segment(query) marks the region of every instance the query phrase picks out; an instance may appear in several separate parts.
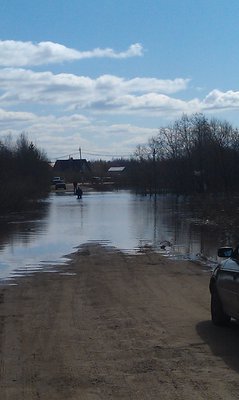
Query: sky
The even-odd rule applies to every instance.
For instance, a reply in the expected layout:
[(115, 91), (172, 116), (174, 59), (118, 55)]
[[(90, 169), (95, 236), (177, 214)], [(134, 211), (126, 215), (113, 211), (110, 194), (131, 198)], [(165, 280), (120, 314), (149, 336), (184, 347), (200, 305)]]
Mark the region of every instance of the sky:
[(0, 140), (4, 141), (10, 135), (14, 140), (22, 133), (39, 148), (45, 152), (49, 160), (73, 158), (100, 159), (108, 159), (131, 156), (138, 145), (146, 144), (150, 138), (157, 135), (160, 127), (168, 126), (184, 114), (203, 113), (208, 117), (226, 121), (239, 128), (239, 0), (32, 0), (0, 0)]

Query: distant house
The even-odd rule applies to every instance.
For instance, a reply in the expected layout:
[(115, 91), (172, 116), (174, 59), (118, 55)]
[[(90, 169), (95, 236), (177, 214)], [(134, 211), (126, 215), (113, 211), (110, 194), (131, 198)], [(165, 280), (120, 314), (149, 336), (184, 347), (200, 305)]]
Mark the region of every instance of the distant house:
[(111, 179), (111, 180), (116, 187), (121, 187), (125, 182), (125, 167), (123, 166), (113, 166), (108, 169), (108, 175)]
[(76, 159), (70, 158), (66, 160), (57, 160), (55, 163), (54, 168), (56, 171), (63, 172), (82, 172), (91, 171), (90, 165), (87, 161), (86, 159)]
[(114, 174), (121, 174), (125, 169), (125, 167), (120, 167), (114, 166), (116, 167), (111, 167), (108, 169), (108, 173), (113, 175)]

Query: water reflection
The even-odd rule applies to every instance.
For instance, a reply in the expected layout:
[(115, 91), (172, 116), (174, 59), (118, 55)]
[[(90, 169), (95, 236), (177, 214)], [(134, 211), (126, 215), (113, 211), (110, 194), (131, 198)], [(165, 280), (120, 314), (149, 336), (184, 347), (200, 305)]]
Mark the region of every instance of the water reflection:
[(79, 200), (71, 193), (52, 193), (48, 200), (42, 203), (39, 209), (24, 215), (11, 216), (9, 220), (3, 219), (0, 223), (0, 252), (1, 256), (0, 269), (0, 278), (8, 277), (14, 270), (17, 274), (33, 271), (37, 268), (42, 268), (47, 264), (52, 264), (64, 261), (63, 255), (68, 254), (81, 244), (92, 241), (97, 241), (107, 245), (113, 246), (128, 252), (137, 252), (150, 246), (158, 251), (166, 252), (170, 257), (186, 257), (216, 261), (216, 250), (221, 243), (225, 244), (225, 232), (210, 223), (203, 223), (186, 198), (169, 195), (161, 195), (156, 198), (142, 197), (126, 191), (121, 192), (99, 193), (94, 192), (86, 194)]

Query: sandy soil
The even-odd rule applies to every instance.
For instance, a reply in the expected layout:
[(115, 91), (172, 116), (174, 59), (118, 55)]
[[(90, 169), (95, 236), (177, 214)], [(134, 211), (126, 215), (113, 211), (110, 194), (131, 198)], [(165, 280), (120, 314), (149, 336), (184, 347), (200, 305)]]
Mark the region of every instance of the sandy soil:
[(187, 400), (208, 399), (239, 399), (239, 326), (232, 323), (230, 327), (222, 328), (214, 327), (210, 321), (208, 283), (210, 274), (199, 266), (188, 262), (173, 262), (155, 253), (147, 252), (138, 256), (127, 255), (95, 245), (82, 247), (71, 259), (68, 266), (54, 268), (56, 272), (43, 272), (19, 279), (19, 286), (0, 286), (0, 400), (20, 400), (41, 399), (48, 400), (145, 399), (182, 399)]

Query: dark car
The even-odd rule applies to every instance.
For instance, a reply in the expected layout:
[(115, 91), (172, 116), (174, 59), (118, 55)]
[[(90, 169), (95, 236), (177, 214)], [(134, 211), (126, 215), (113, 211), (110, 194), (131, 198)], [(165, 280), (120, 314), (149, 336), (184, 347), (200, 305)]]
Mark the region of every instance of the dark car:
[(62, 179), (60, 182), (59, 180), (56, 184), (55, 182), (55, 189), (57, 190), (58, 189), (62, 189), (66, 190), (66, 185), (64, 181)]
[(225, 258), (214, 270), (211, 277), (209, 286), (211, 295), (211, 316), (212, 320), (215, 325), (226, 325), (230, 320), (232, 318), (239, 320), (239, 247), (238, 245), (234, 251), (232, 247), (223, 247), (218, 250), (218, 256)]

